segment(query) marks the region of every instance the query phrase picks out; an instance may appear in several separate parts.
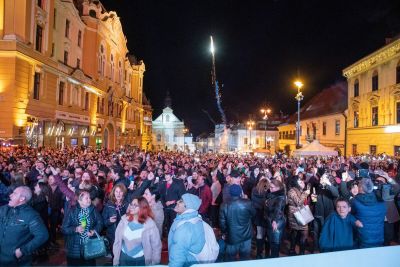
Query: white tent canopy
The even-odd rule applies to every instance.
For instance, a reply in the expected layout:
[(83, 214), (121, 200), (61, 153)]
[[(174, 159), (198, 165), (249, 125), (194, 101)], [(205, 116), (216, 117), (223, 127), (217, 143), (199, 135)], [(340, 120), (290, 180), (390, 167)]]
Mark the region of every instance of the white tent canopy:
[(314, 140), (314, 141), (310, 143), (299, 149), (295, 150), (293, 155), (298, 157), (301, 156), (338, 156), (338, 152), (331, 148), (323, 146), (324, 145), (320, 144), (318, 140)]

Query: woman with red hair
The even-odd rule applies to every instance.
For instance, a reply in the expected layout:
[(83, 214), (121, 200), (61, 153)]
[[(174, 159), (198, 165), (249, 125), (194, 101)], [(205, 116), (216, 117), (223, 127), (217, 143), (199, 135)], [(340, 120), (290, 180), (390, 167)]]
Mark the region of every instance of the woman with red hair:
[(113, 252), (114, 256), (113, 263), (114, 266), (132, 266), (155, 265), (160, 263), (161, 251), (161, 241), (159, 232), (153, 219), (154, 216), (147, 200), (143, 196), (132, 200), (127, 209), (126, 214), (122, 217), (120, 222), (117, 227), (115, 234), (115, 239), (113, 247)]

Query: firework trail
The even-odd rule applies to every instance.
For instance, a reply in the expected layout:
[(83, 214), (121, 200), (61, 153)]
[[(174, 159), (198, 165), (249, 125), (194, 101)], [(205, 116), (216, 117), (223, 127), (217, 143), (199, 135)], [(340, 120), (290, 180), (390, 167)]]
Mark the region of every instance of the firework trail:
[(210, 36), (211, 44), (211, 48), (210, 48), (212, 55), (212, 83), (215, 87), (215, 95), (217, 102), (217, 107), (221, 115), (223, 125), (227, 125), (227, 122), (225, 113), (222, 107), (221, 98), (221, 91), (218, 85), (218, 81), (216, 79), (216, 71), (215, 64), (214, 49), (213, 40), (212, 36)]

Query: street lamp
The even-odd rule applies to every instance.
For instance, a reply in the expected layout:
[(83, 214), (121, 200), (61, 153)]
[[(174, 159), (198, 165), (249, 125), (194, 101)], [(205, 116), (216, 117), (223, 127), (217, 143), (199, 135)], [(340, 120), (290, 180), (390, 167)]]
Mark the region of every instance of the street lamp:
[(188, 132), (188, 129), (186, 128), (183, 129), (183, 133), (184, 145), (183, 150), (186, 151), (186, 138), (185, 137)]
[(255, 121), (250, 120), (246, 122), (248, 123), (247, 124), (250, 134), (249, 145), (249, 149), (251, 149), (251, 144), (252, 146), (251, 141), (251, 131), (255, 123), (253, 122)]
[(272, 113), (270, 108), (263, 108), (259, 111), (263, 114), (263, 120), (265, 120), (264, 131), (264, 149), (268, 148), (266, 146), (267, 143), (266, 138), (267, 126), (268, 114)]
[(301, 81), (297, 80), (294, 83), (294, 84), (297, 88), (297, 94), (295, 98), (297, 100), (298, 104), (298, 110), (296, 128), (296, 147), (297, 149), (301, 147), (300, 142), (300, 103), (303, 99), (304, 97), (301, 91), (302, 86), (303, 88), (303, 84)]

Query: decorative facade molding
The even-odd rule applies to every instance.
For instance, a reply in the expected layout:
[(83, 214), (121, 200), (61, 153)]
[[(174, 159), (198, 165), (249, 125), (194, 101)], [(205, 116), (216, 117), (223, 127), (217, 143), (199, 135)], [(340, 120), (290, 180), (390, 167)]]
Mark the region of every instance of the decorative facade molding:
[(343, 74), (346, 78), (350, 78), (360, 73), (364, 72), (368, 70), (384, 63), (390, 60), (400, 53), (400, 39), (391, 43), (367, 57), (364, 58), (347, 68), (343, 70)]

